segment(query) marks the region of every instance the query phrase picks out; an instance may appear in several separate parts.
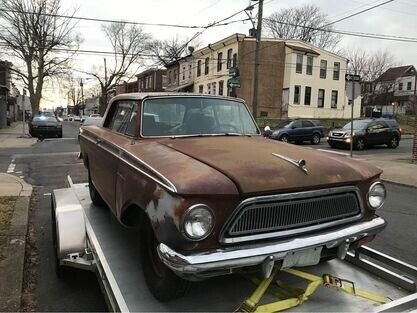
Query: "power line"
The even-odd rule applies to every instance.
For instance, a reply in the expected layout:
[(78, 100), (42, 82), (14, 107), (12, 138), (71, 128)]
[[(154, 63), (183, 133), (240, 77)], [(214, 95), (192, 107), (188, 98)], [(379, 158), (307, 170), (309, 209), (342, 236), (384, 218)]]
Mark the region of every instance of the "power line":
[(388, 0), (373, 6), (360, 11), (354, 13), (339, 19), (326, 24), (321, 28), (325, 28), (329, 26), (337, 23), (342, 21), (353, 17), (363, 13), (379, 7), (386, 4), (395, 1), (393, 0)]
[[(56, 14), (37, 12), (32, 12), (20, 10), (4, 9), (3, 7), (0, 11), (12, 13), (34, 15), (38, 15), (52, 17), (60, 18), (73, 19), (85, 21), (97, 22), (106, 23), (117, 23), (135, 25), (146, 26), (169, 27), (179, 28), (194, 29), (203, 29), (207, 26), (201, 25), (184, 25), (178, 24), (158, 23), (140, 22), (117, 20), (113, 19), (95, 18), (79, 16), (72, 15)], [(216, 25), (219, 26), (224, 26), (222, 25)]]

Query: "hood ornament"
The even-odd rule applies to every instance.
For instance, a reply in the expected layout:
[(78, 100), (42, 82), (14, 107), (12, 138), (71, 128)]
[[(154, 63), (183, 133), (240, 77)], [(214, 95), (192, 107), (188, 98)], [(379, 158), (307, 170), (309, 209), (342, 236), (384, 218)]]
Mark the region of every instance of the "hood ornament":
[(306, 161), (303, 159), (298, 160), (294, 160), (285, 156), (276, 153), (272, 153), (274, 156), (282, 159), (294, 165), (301, 170), (306, 174), (308, 174), (308, 171), (306, 167)]

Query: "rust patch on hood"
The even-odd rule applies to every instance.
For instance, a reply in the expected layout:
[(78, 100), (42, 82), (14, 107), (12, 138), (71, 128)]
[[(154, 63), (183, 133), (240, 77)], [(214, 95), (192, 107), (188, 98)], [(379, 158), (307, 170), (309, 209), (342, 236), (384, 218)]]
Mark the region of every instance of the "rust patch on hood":
[[(353, 183), (379, 175), (381, 171), (376, 168), (360, 162), (343, 157), (300, 147), (270, 140), (259, 137), (208, 137), (204, 138), (181, 138), (160, 140), (160, 143), (214, 168), (225, 175), (235, 183), (241, 194), (270, 193), (280, 191), (319, 188), (331, 185), (340, 185)], [(308, 175), (286, 160), (276, 157), (271, 153), (276, 153), (294, 160), (305, 159)]]

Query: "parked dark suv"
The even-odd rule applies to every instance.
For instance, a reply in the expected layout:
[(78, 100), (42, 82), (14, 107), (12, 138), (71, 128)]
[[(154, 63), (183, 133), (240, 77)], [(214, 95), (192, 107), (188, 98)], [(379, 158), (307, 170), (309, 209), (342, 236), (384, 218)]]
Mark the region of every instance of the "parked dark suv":
[[(387, 144), (386, 145), (391, 148), (397, 148), (401, 139), (401, 130), (398, 123), (394, 120), (376, 119), (365, 119), (361, 120), (353, 120), (353, 147), (357, 150), (362, 150), (367, 146)], [(351, 139), (350, 133), (351, 129), (351, 124), (349, 121), (343, 128), (334, 130), (329, 133), (328, 142), (331, 147), (349, 147)]]
[(268, 136), (272, 139), (279, 140), (285, 142), (293, 142), (301, 143), (304, 141), (309, 141), (313, 144), (319, 144), (321, 139), (323, 136), (324, 127), (320, 125), (319, 121), (313, 120), (295, 120), (290, 122), (283, 127), (275, 130)]

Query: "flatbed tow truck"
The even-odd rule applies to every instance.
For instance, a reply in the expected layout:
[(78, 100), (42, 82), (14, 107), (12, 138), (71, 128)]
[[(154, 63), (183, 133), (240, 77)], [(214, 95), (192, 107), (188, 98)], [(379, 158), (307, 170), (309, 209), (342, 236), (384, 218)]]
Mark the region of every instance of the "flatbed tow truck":
[(238, 275), (233, 275), (213, 278), (206, 281), (195, 283), (184, 297), (174, 301), (163, 303), (155, 299), (148, 290), (143, 276), (138, 246), (137, 233), (122, 227), (107, 209), (95, 206), (91, 203), (87, 183), (74, 184), (68, 176), (68, 188), (53, 190), (51, 206), (57, 273), (62, 274), (68, 266), (95, 272), (110, 310), (116, 312), (171, 311), (214, 311), (275, 312), (293, 308), (298, 311), (335, 311), (417, 312), (417, 267), (411, 265), (367, 247), (362, 247), (355, 252), (348, 252), (344, 260), (335, 259), (315, 266), (298, 269), (281, 270), (274, 268), (268, 279)]

